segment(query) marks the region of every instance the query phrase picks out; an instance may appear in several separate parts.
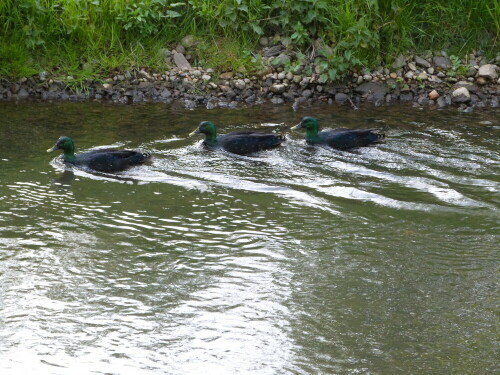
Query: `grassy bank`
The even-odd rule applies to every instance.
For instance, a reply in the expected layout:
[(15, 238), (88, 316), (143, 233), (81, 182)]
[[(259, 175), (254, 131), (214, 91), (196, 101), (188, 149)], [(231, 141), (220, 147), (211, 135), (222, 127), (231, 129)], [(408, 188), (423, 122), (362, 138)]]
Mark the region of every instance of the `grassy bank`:
[(220, 70), (234, 69), (244, 65), (248, 70), (259, 68), (258, 42), (261, 37), (279, 34), (283, 43), (307, 55), (315, 50), (322, 73), (330, 80), (335, 80), (352, 68), (365, 66), (369, 67), (384, 61), (389, 62), (401, 52), (432, 50), (445, 50), (462, 57), (472, 49), (482, 49), (488, 56), (497, 53), (500, 34), (500, 0), (451, 0), (447, 2), (399, 0), (184, 0), (2, 0), (0, 4), (0, 77), (24, 77), (43, 71), (62, 76), (71, 75), (75, 81), (96, 78), (117, 70), (145, 67), (166, 69), (163, 57), (164, 50), (173, 47), (184, 35), (193, 34), (200, 41), (194, 51), (194, 65), (201, 64)]

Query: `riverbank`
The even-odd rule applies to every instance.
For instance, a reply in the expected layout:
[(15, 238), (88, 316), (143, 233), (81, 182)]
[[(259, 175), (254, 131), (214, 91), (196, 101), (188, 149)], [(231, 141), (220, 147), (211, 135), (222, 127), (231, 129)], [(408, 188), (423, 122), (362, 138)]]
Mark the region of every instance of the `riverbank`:
[(99, 80), (88, 80), (75, 85), (71, 76), (61, 79), (45, 72), (15, 80), (0, 80), (0, 99), (7, 100), (39, 99), (44, 100), (67, 100), (72, 101), (89, 100), (110, 101), (118, 103), (162, 102), (180, 101), (188, 108), (203, 106), (208, 108), (223, 107), (236, 107), (240, 105), (269, 102), (277, 104), (288, 103), (296, 107), (309, 102), (318, 101), (356, 106), (365, 101), (379, 105), (396, 102), (412, 102), (416, 105), (444, 107), (457, 106), (460, 110), (469, 111), (479, 107), (498, 107), (500, 90), (500, 57), (488, 60), (480, 52), (467, 55), (463, 60), (444, 52), (430, 53), (422, 55), (401, 55), (391, 64), (371, 70), (352, 71), (344, 80), (333, 83), (324, 82), (320, 64), (314, 63), (314, 56), (307, 59), (288, 49), (281, 42), (263, 47), (259, 54), (264, 57), (260, 71), (248, 72), (243, 69), (218, 73), (209, 68), (191, 66), (189, 49), (180, 44), (175, 49), (164, 51), (164, 60), (167, 70), (149, 69), (133, 69), (116, 72)]

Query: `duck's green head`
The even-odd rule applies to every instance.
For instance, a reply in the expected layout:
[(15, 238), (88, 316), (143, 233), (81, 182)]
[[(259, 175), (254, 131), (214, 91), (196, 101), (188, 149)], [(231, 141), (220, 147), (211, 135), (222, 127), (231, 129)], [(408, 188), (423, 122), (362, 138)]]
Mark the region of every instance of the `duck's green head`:
[(74, 153), (74, 144), (72, 139), (66, 136), (61, 136), (57, 141), (53, 147), (48, 149), (47, 152), (51, 152), (59, 149), (63, 150), (65, 155), (73, 155)]
[(189, 134), (189, 136), (192, 136), (196, 134), (205, 134), (207, 140), (215, 140), (217, 135), (217, 132), (215, 124), (209, 121), (204, 121), (199, 124), (198, 128)]
[(319, 130), (319, 124), (317, 119), (313, 117), (308, 116), (304, 117), (303, 117), (300, 123), (292, 127), (291, 130), (305, 128), (307, 132), (313, 131), (317, 133)]

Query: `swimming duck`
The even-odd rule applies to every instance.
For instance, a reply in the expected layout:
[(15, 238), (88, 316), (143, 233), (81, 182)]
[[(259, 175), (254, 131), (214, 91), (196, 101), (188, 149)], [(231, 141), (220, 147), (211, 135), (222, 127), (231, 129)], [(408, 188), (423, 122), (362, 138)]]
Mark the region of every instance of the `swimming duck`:
[(384, 134), (376, 132), (376, 129), (355, 129), (341, 128), (330, 130), (319, 131), (319, 124), (317, 118), (307, 116), (302, 119), (300, 123), (290, 129), (293, 130), (303, 128), (307, 129), (305, 138), (308, 143), (313, 144), (324, 144), (336, 149), (344, 150), (353, 148), (366, 146), (380, 141), (386, 138)]
[(48, 149), (47, 152), (55, 151), (59, 149), (63, 150), (63, 158), (64, 162), (80, 167), (87, 168), (101, 172), (118, 172), (132, 166), (144, 163), (151, 158), (151, 154), (146, 152), (127, 150), (105, 149), (99, 149), (75, 155), (74, 152), (74, 143), (72, 139), (66, 136), (62, 136), (57, 141), (53, 147)]
[(204, 145), (209, 148), (221, 148), (229, 152), (241, 155), (257, 152), (263, 150), (275, 148), (285, 141), (285, 137), (282, 135), (277, 135), (270, 133), (264, 133), (249, 131), (239, 131), (217, 136), (217, 132), (215, 124), (209, 121), (204, 121), (199, 124), (198, 128), (188, 135), (191, 136), (202, 133), (205, 134)]

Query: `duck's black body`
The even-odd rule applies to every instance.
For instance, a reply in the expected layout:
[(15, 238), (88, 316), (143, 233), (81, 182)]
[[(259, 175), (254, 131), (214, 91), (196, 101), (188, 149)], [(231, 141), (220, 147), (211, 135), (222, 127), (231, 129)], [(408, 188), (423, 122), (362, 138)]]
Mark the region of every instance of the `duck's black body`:
[(305, 138), (307, 142), (313, 144), (325, 144), (333, 148), (343, 150), (354, 148), (367, 146), (377, 142), (384, 138), (384, 135), (376, 132), (376, 129), (351, 129), (339, 128), (339, 129), (319, 131), (316, 138), (309, 139)]
[(89, 169), (96, 171), (109, 173), (121, 171), (130, 167), (144, 163), (151, 158), (150, 154), (145, 152), (130, 150), (102, 149), (95, 150), (75, 155), (73, 141), (68, 137), (60, 137), (54, 147), (46, 151), (53, 151), (59, 149), (64, 150), (63, 158), (64, 162), (74, 165), (80, 168)]
[(150, 154), (131, 150), (123, 150), (103, 149), (83, 153), (76, 155), (74, 161), (68, 160), (63, 157), (64, 161), (79, 167), (88, 168), (96, 171), (105, 172), (114, 172), (121, 171), (130, 167), (144, 163), (150, 158)]
[(264, 150), (275, 148), (285, 141), (285, 136), (268, 133), (264, 133), (249, 131), (239, 131), (217, 136), (215, 125), (207, 121), (203, 121), (199, 126), (192, 134), (202, 133), (206, 135), (206, 137), (203, 143), (207, 148), (216, 149), (218, 148), (223, 149), (229, 152), (241, 155), (249, 154)]
[(378, 133), (376, 129), (356, 129), (340, 128), (332, 130), (319, 131), (319, 123), (315, 118), (309, 117), (304, 117), (300, 123), (291, 129), (305, 128), (307, 132), (305, 138), (308, 143), (313, 144), (324, 144), (336, 149), (345, 150), (354, 148), (367, 146), (381, 141), (385, 138), (385, 134)]

